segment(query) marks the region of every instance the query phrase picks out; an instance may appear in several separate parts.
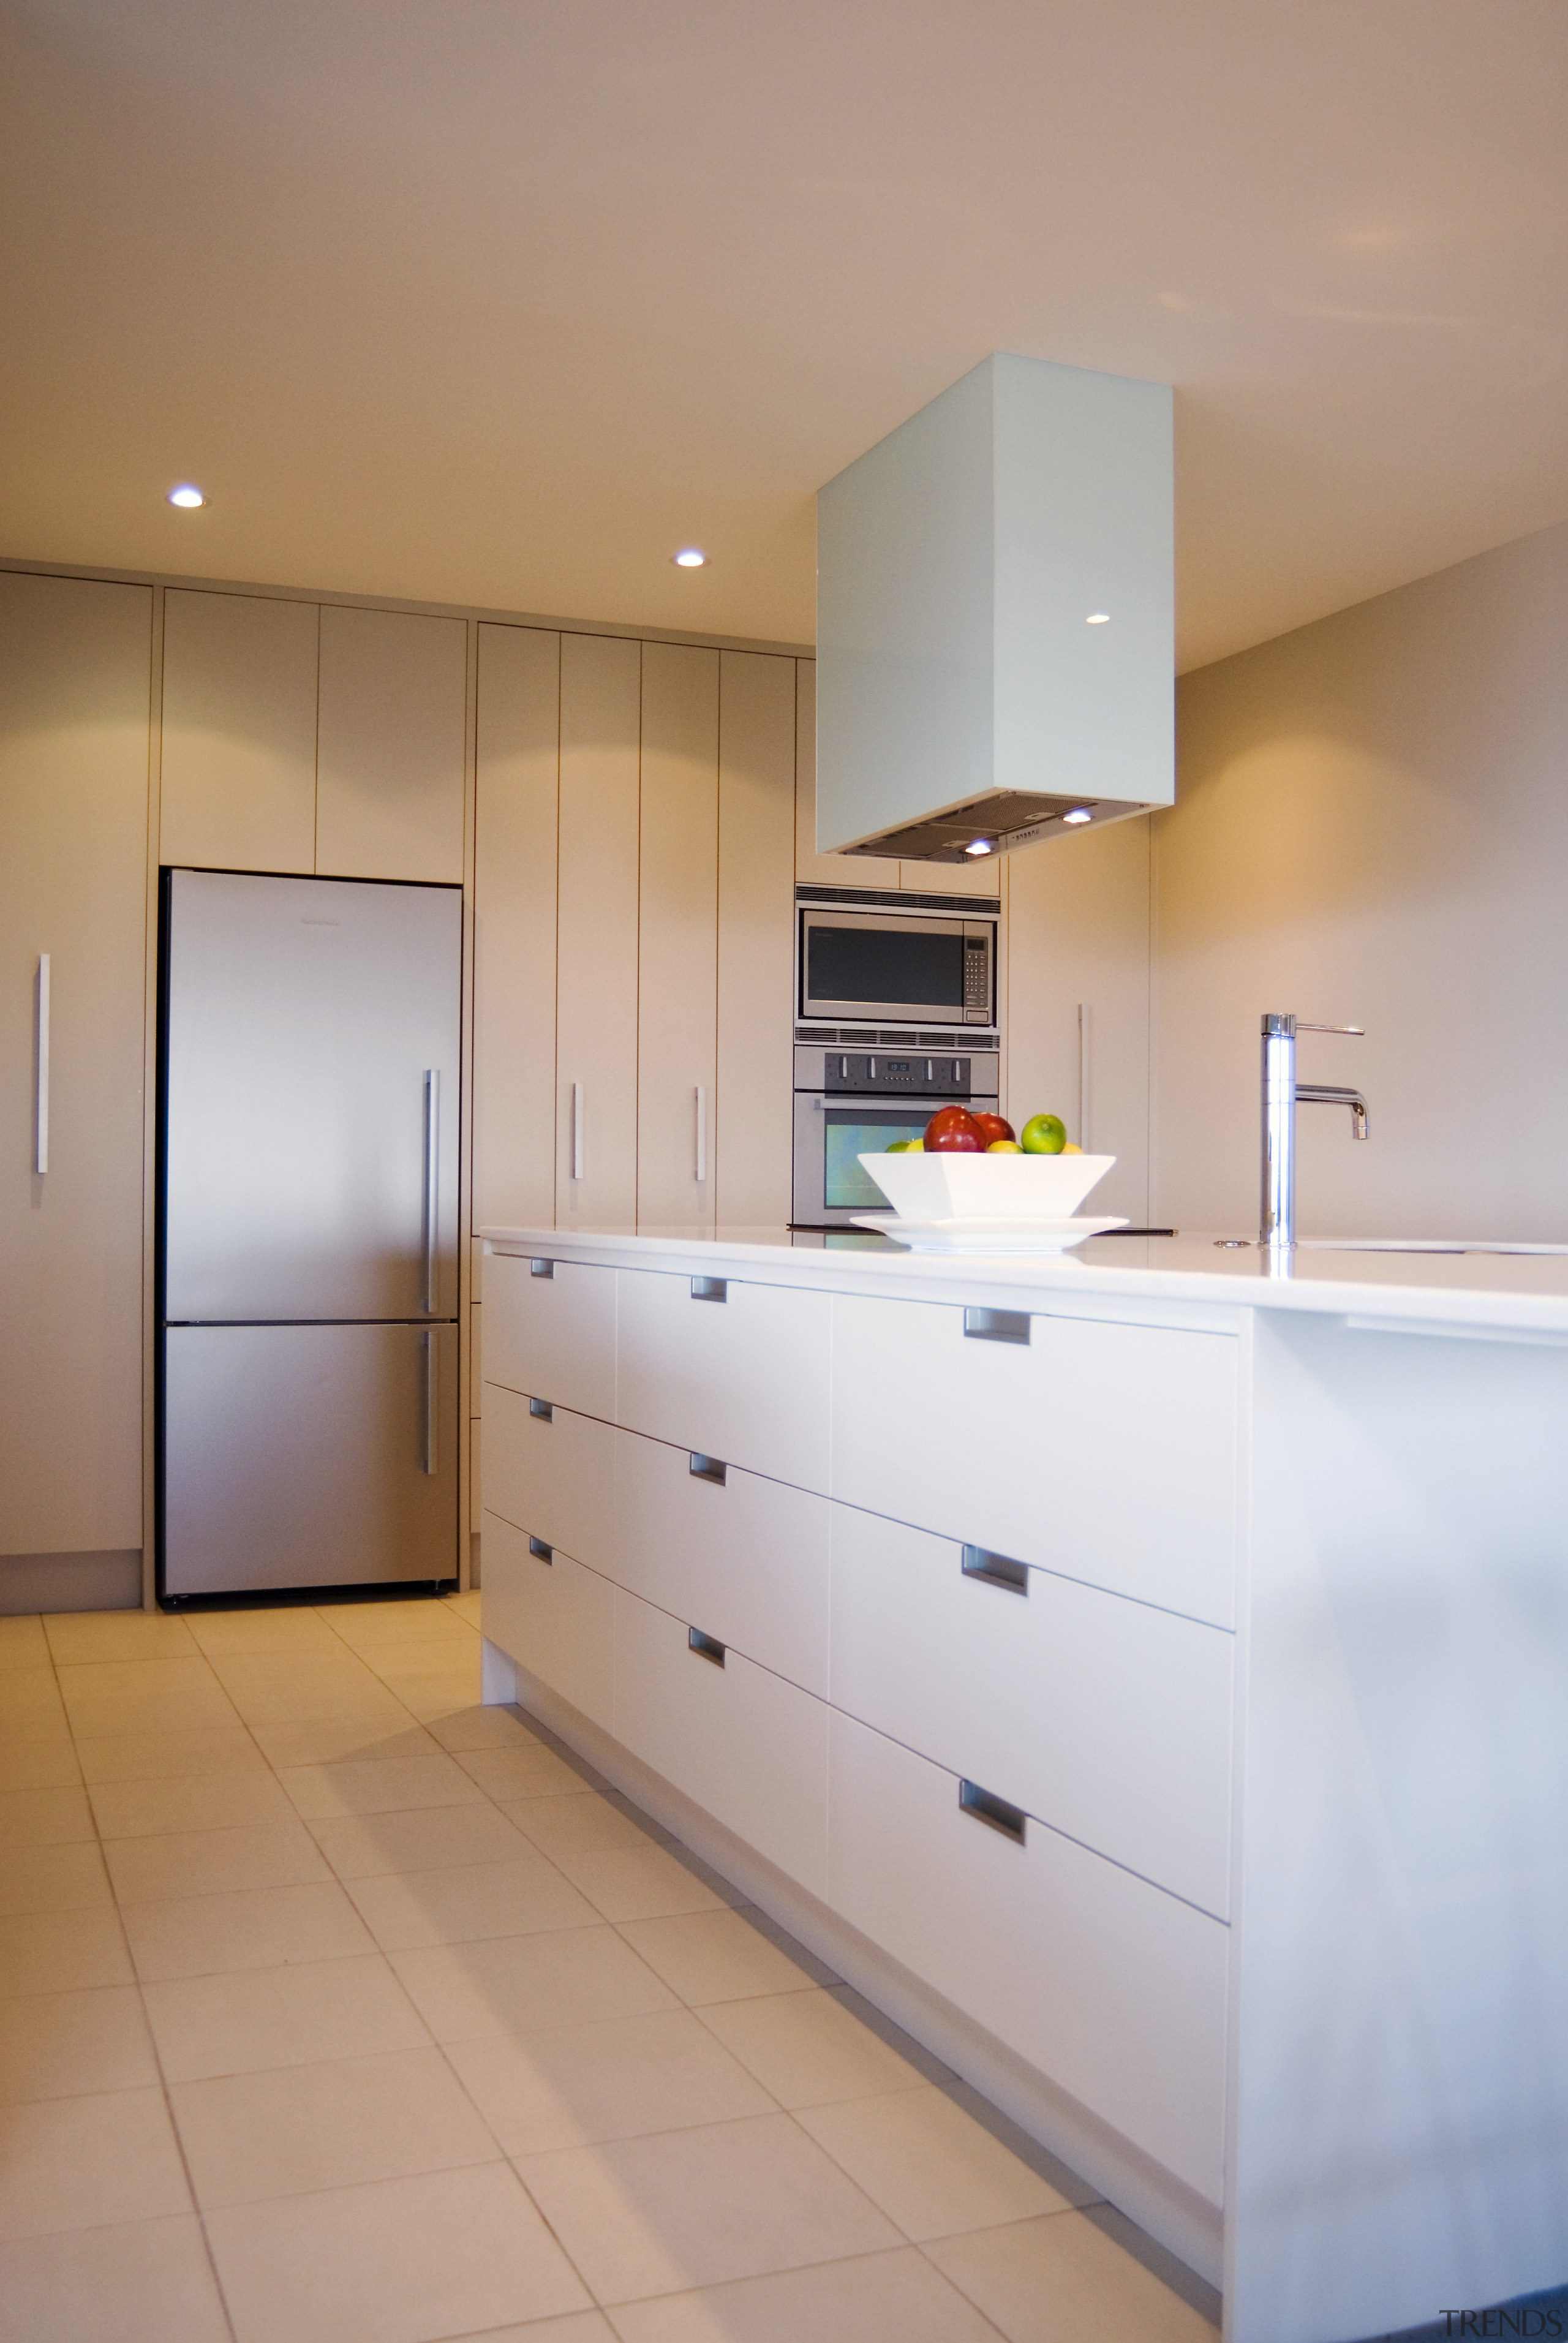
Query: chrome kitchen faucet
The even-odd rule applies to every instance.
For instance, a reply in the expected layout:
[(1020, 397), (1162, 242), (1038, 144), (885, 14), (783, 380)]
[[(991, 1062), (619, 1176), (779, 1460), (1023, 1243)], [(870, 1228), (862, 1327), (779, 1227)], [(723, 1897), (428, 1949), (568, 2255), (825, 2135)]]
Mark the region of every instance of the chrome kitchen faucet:
[(1297, 1032), (1322, 1032), (1362, 1036), (1365, 1030), (1358, 1027), (1317, 1025), (1299, 1021), (1293, 1013), (1264, 1012), (1261, 1021), (1261, 1208), (1260, 1243), (1281, 1252), (1295, 1245), (1295, 1110), (1298, 1102), (1340, 1104), (1351, 1110), (1354, 1138), (1363, 1141), (1369, 1135), (1367, 1105), (1362, 1092), (1351, 1087), (1296, 1083), (1295, 1042)]

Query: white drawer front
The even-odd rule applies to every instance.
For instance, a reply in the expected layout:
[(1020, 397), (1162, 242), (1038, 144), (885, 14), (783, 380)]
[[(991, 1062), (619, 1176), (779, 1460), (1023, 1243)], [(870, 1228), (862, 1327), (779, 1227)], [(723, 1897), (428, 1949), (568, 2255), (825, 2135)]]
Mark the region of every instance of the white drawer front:
[(1062, 1832), (1223, 1918), (1228, 1913), (1232, 1638), (1225, 1632), (1044, 1573), (973, 1553), (972, 1562), (999, 1573), (1001, 1580), (966, 1574), (961, 1545), (838, 1503), (832, 1507), (831, 1704), (958, 1775), (972, 1777)]
[(821, 1896), (826, 1885), (828, 1711), (824, 1704), (729, 1650), (720, 1666), (689, 1648), (688, 1623), (617, 1590), (615, 1735), (629, 1750), (793, 1878)]
[(849, 1503), (1225, 1627), (1233, 1624), (1238, 1386), (1235, 1337), (1033, 1314), (1027, 1343), (966, 1336), (964, 1307), (856, 1297), (838, 1297), (834, 1314), (833, 1381), (837, 1402), (832, 1493)]
[(612, 1575), (647, 1600), (702, 1627), (764, 1666), (825, 1699), (828, 1692), (829, 1592), (829, 1502), (824, 1498), (624, 1430), (616, 1434), (616, 1531)]
[(614, 1420), (616, 1386), (616, 1272), (610, 1268), (554, 1261), (549, 1276), (535, 1276), (528, 1258), (494, 1253), (487, 1260), (482, 1337), (483, 1379), (549, 1399), (584, 1413)]
[(556, 1404), (548, 1416), (534, 1414), (529, 1397), (494, 1384), (487, 1392), (485, 1423), (485, 1507), (523, 1530), (562, 1548), (590, 1567), (608, 1572), (614, 1556), (614, 1429), (610, 1424)]
[(531, 1554), (528, 1537), (508, 1522), (490, 1512), (484, 1519), (481, 1632), (519, 1664), (606, 1731), (613, 1729), (615, 1590), (610, 1584), (558, 1550), (548, 1559)]
[(625, 1270), (619, 1273), (618, 1421), (628, 1429), (826, 1494), (829, 1443), (829, 1296), (803, 1291), (724, 1280), (724, 1300), (694, 1298), (692, 1276)]
[(829, 1902), (853, 1925), (1211, 2203), (1222, 2201), (1227, 1928), (1032, 1822), (1021, 1846), (960, 1809), (956, 1777), (849, 1719), (832, 1714)]

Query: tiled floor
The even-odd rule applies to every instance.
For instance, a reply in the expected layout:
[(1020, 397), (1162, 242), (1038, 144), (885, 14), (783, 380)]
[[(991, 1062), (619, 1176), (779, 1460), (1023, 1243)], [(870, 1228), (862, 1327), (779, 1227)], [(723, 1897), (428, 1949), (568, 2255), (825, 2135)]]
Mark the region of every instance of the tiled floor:
[(681, 1848), (510, 1712), (478, 1708), (477, 1596), (443, 1602), (0, 1620), (0, 2337), (20, 2343), (1213, 2343), (1212, 2298)]

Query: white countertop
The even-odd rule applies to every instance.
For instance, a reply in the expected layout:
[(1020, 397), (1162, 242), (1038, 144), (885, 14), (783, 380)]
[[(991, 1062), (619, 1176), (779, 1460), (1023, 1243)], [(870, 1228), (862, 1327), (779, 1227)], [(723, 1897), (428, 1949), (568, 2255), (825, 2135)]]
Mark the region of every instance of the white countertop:
[(994, 1306), (1048, 1308), (1075, 1296), (1303, 1312), (1411, 1329), (1544, 1341), (1568, 1337), (1568, 1255), (1342, 1251), (1311, 1242), (1297, 1248), (1286, 1274), (1271, 1273), (1268, 1257), (1255, 1246), (1221, 1251), (1211, 1235), (1183, 1233), (1171, 1238), (1104, 1237), (1055, 1258), (919, 1256), (858, 1232), (794, 1232), (779, 1227), (722, 1226), (713, 1231), (609, 1228), (593, 1231), (487, 1226), (477, 1232), (494, 1251), (648, 1268), (671, 1267), (699, 1261), (714, 1273), (750, 1274), (836, 1291), (873, 1292), (952, 1302), (981, 1293)]

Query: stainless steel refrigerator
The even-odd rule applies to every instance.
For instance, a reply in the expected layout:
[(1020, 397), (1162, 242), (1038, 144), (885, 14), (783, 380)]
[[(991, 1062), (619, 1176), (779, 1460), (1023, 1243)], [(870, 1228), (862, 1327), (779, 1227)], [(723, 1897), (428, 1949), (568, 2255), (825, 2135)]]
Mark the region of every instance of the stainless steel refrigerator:
[(457, 1234), (462, 903), (458, 888), (172, 870), (163, 884), (159, 1308), (160, 1593), (172, 1599), (210, 1593), (453, 1579), (457, 1572)]

